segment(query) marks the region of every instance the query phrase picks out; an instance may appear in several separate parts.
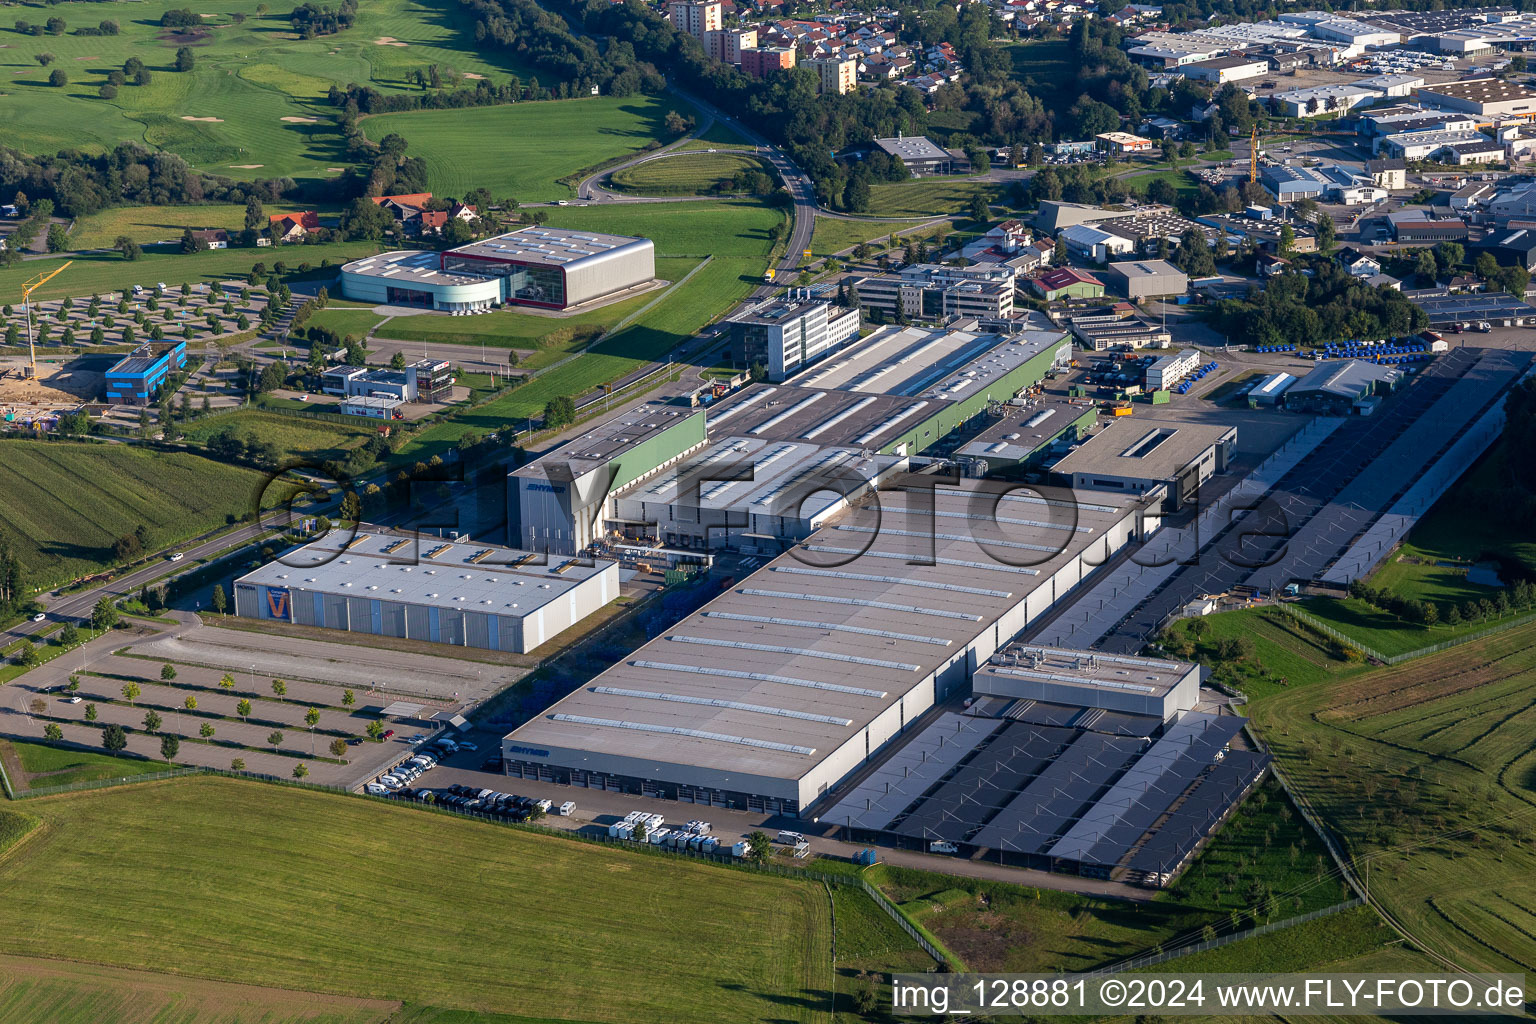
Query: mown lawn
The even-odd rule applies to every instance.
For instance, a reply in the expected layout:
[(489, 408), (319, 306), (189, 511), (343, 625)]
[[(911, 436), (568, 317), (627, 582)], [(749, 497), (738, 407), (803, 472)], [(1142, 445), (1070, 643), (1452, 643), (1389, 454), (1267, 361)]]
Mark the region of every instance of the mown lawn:
[(831, 256), (862, 242), (871, 243), (871, 248), (882, 248), (887, 244), (890, 236), (894, 235), (902, 238), (926, 236), (934, 232), (937, 228), (916, 232), (912, 231), (923, 221), (913, 221), (902, 223), (850, 220), (826, 217), (817, 217), (811, 244), (813, 255), (819, 258)]
[[(684, 859), (632, 853), (407, 808), (238, 780), (207, 777), (49, 798), (28, 805), (47, 828), (0, 863), (10, 920), (27, 923), (0, 934), (0, 951), (129, 967), (144, 965), (143, 946), (153, 943), (156, 963), (181, 975), (497, 1013), (528, 1013), (593, 1022), (761, 1020), (826, 1021), (832, 975), (828, 895), (820, 885), (726, 870)], [(409, 933), (410, 956), (402, 961), (402, 935)]]
[(0, 440), (0, 528), (27, 567), (29, 585), (51, 586), (114, 564), (112, 542), (144, 525), (153, 548), (165, 547), (226, 523), (226, 518), (242, 516), (254, 507), (264, 477), (254, 471), (226, 465), (191, 453), (164, 453), (126, 446), (26, 440)]

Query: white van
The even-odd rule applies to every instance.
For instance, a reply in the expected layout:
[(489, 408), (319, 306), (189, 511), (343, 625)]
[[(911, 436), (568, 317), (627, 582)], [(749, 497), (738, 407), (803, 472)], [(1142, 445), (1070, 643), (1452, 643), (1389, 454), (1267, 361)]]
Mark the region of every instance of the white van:
[(575, 809), (576, 805), (574, 801), (565, 801), (559, 806), (558, 813), (561, 816), (571, 816)]
[(959, 852), (957, 847), (954, 843), (946, 841), (937, 841), (929, 844), (929, 853), (955, 854)]
[(794, 846), (806, 841), (804, 837), (801, 833), (786, 830), (782, 830), (778, 834), (776, 841), (779, 843)]

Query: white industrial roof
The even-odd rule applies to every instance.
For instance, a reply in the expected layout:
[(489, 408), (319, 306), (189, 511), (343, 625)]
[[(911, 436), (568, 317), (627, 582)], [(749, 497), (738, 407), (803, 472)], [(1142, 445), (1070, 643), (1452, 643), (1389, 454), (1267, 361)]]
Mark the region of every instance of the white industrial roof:
[(968, 398), (1032, 357), (1063, 343), (1068, 336), (1061, 331), (1027, 330), (1010, 336), (964, 331), (893, 326), (881, 329), (822, 363), (796, 382), (804, 387), (922, 397), (943, 402)]
[(983, 513), (1001, 486), (966, 480), (959, 487), (879, 492), (879, 504), (850, 511), (512, 733), (513, 743), (571, 749), (797, 780), (970, 644), (1058, 569), (1093, 546), (1136, 507), (1123, 497), (1047, 489), (1006, 493), (996, 505), (996, 518)]
[(571, 557), (538, 555), (503, 547), (361, 532), (351, 539), (334, 532), (238, 579), (236, 583), (288, 588), (300, 592), (313, 592), (517, 617), (522, 617), (555, 600), (614, 563), (597, 559), (588, 566)]

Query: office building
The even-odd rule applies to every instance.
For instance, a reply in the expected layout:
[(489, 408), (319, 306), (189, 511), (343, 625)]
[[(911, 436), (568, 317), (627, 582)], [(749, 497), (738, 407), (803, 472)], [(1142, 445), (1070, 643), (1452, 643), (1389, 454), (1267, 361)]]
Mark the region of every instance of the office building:
[(127, 404), (148, 405), (154, 401), (160, 388), (173, 373), (186, 367), (186, 346), (184, 340), (163, 347), (157, 354), (150, 346), (145, 346), (118, 361), (105, 372), (106, 401), (110, 404)]
[(949, 173), (952, 169), (953, 159), (948, 151), (922, 136), (908, 136), (900, 135), (896, 138), (874, 139), (875, 145), (888, 154), (899, 158), (913, 175), (917, 176)]
[(1094, 435), (1050, 468), (1052, 473), (1076, 490), (1116, 492), (1140, 496), (1171, 511), (1196, 497), (1199, 486), (1214, 474), (1225, 469), (1236, 441), (1237, 427), (1150, 420), (1138, 415), (1111, 419)]
[(860, 321), (858, 310), (834, 306), (827, 301), (810, 299), (808, 291), (804, 297), (770, 299), (726, 320), (735, 363), (746, 366), (765, 365), (769, 380), (780, 382), (827, 355), (858, 336)]
[(1536, 90), (1515, 81), (1495, 78), (1483, 78), (1420, 87), (1415, 95), (1419, 102), (1452, 110), (1463, 111), (1483, 117), (1530, 117), (1536, 114)]
[(979, 264), (967, 267), (921, 264), (906, 267), (896, 273), (859, 278), (850, 282), (850, 297), (856, 295), (859, 306), (893, 317), (898, 315), (911, 319), (935, 319), (956, 316), (996, 319), (1009, 317), (1014, 312), (1015, 272), (1011, 267), (997, 264)]

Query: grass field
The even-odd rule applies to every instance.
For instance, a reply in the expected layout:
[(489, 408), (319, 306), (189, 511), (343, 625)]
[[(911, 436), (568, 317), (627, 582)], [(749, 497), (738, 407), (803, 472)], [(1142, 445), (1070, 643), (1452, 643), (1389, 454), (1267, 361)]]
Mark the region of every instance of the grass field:
[(311, 315), (304, 325), (304, 329), (311, 327), (323, 327), (334, 331), (342, 336), (351, 335), (360, 339), (365, 337), (385, 318), (369, 309), (351, 308), (326, 308)]
[(192, 421), (187, 426), (186, 437), (189, 441), (202, 442), (226, 430), (245, 441), (260, 440), (276, 446), (284, 458), (298, 458), (315, 461), (343, 458), (350, 448), (374, 434), (371, 426), (357, 426), (347, 423), (307, 419), (298, 417), (242, 409), (226, 413), (216, 413)]
[[(73, 257), (73, 265), (37, 291), (34, 297), (39, 300), (86, 296), (120, 290), (134, 284), (152, 286), (162, 280), (174, 286), (184, 283), (215, 282), (227, 279), (244, 278), (254, 264), (260, 262), (271, 268), (276, 260), (283, 260), (293, 269), (306, 262), (318, 267), (325, 258), (336, 264), (378, 251), (378, 246), (371, 242), (339, 242), (320, 245), (288, 246), (282, 248), (209, 250), (193, 254), (181, 254), (177, 245), (147, 249), (139, 260), (128, 261), (113, 253)], [(57, 266), (53, 260), (26, 261), (0, 271), (0, 303), (20, 304), (22, 283)]]
[(1360, 874), (1369, 861), (1371, 892), (1424, 944), (1472, 970), (1528, 971), (1536, 967), (1536, 775), (1536, 752), (1529, 742), (1536, 715), (1529, 684), (1536, 667), (1536, 627), (1526, 627), (1391, 668), (1381, 668), (1262, 695), (1251, 704), (1252, 719), (1288, 774), (1355, 859)]
[[(543, 374), (486, 405), (435, 425), (414, 436), (400, 454), (412, 460), (439, 453), (467, 434), (495, 431), (540, 415), (549, 399), (562, 395), (579, 396), (603, 382), (617, 379), (646, 362), (662, 358), (748, 294), (760, 280), (771, 247), (768, 231), (784, 214), (759, 202), (733, 200), (716, 203), (660, 204), (622, 208), (574, 207), (554, 210), (549, 222), (561, 226), (595, 229), (652, 237), (658, 250), (658, 272), (680, 282), (656, 301), (657, 294), (644, 296), (641, 306), (656, 303), (575, 360)], [(684, 283), (680, 274), (712, 252), (715, 257)], [(397, 321), (390, 321), (380, 336), (387, 336)], [(411, 318), (428, 324), (434, 318)]]
[[(144, 942), (154, 944), (154, 962), (188, 979), (212, 979), (438, 1007), (596, 1022), (619, 1021), (828, 1020), (831, 985), (829, 896), (821, 886), (520, 832), (443, 815), (228, 779), (202, 778), (51, 798), (28, 805), (45, 829), (0, 862), (11, 920), (29, 923), (0, 934), (0, 951), (15, 955), (57, 957), (117, 967), (141, 966)], [(105, 877), (132, 879), (131, 884), (102, 885)], [(402, 961), (402, 940), (409, 935), (409, 962)], [(430, 880), (414, 870), (430, 863)]]
[(923, 217), (965, 213), (973, 197), (979, 193), (990, 202), (998, 202), (1003, 188), (997, 184), (958, 176), (941, 176), (897, 183), (878, 184), (871, 187), (869, 206), (865, 214), (876, 217)]
[[(245, 210), (244, 205), (208, 204), (188, 206), (148, 206), (111, 208), (78, 219), (68, 237), (71, 249), (86, 249), (112, 246), (116, 237), (125, 235), (143, 244), (162, 241), (179, 243), (183, 229), (225, 229), (233, 232), (243, 229)], [(297, 212), (302, 207), (285, 204), (266, 204), (263, 209), (269, 214)], [(254, 263), (256, 250), (248, 250)]]
[(28, 569), (28, 583), (40, 586), (61, 583), (113, 563), (112, 542), (142, 525), (147, 528), (153, 548), (165, 547), (225, 523), (227, 516), (241, 516), (253, 508), (263, 477), (254, 471), (228, 466), (191, 454), (157, 452), (130, 446), (8, 440), (0, 442), (0, 526)]
[(917, 234), (928, 235), (929, 231), (914, 233), (913, 229), (923, 222), (915, 221), (901, 223), (849, 220), (819, 216), (816, 221), (811, 244), (812, 253), (819, 258), (827, 257), (863, 242), (872, 243), (872, 247), (885, 245), (891, 235), (907, 237)]
[[(638, 95), (627, 97), (598, 97), (441, 111), (418, 111), (370, 117), (361, 122), (365, 132), (373, 141), (395, 132), (411, 143), (410, 153), (427, 160), (430, 189), (438, 194), (459, 196), (476, 187), (487, 187), (498, 197), (509, 195), (524, 203), (570, 198), (575, 191), (557, 180), (589, 166), (642, 149), (648, 143), (665, 138), (663, 120), (670, 110), (693, 116), (694, 109), (674, 98)], [(522, 139), (530, 143), (511, 160), (504, 148), (487, 144), (487, 139)]]
[(164, 770), (164, 764), (17, 740), (0, 740), (0, 747), (9, 747), (27, 778), (23, 780), (12, 779), (13, 783), (24, 780), (28, 788), (60, 786), (142, 774)]
[[(1365, 670), (1363, 665), (1348, 663), (1334, 653), (1331, 641), (1294, 621), (1272, 606), (1176, 621), (1167, 632), (1164, 645), (1177, 657), (1190, 658), (1212, 667), (1215, 680), (1240, 689), (1252, 699), (1296, 687), (1352, 677)], [(1222, 642), (1242, 641), (1250, 645), (1252, 653), (1238, 659), (1224, 658), (1219, 653)]]
[[(171, 0), (149, 0), (126, 13), (69, 4), (56, 11), (74, 29), (114, 15), (122, 27), (119, 36), (27, 36), (5, 31), (0, 56), (0, 72), (7, 84), (0, 105), (8, 142), (30, 152), (51, 152), (67, 146), (98, 152), (127, 139), (176, 152), (200, 168), (238, 178), (282, 176), (325, 178), (345, 162), (325, 94), (330, 85), (357, 82), (388, 92), (407, 91), (406, 76), (428, 66), (503, 80), (510, 74), (530, 75), (506, 50), (481, 55), (475, 48), (469, 14), (415, 0), (373, 0), (359, 9), (354, 27), (341, 33), (302, 41), (288, 27), (288, 7), (270, 10), (253, 0), (232, 0), (209, 17), (191, 40), (172, 36), (157, 25), (163, 11), (179, 5)], [(142, 59), (154, 76), (149, 86), (123, 86), (114, 100), (101, 100), (96, 92), (108, 73), (133, 55)], [(175, 48), (185, 41), (194, 47), (198, 64), (191, 73), (175, 73), (171, 66)], [(62, 90), (46, 86), (53, 69), (65, 70), (70, 83)], [(49, 68), (40, 67), (33, 56), (47, 50), (58, 58)]]
[(646, 195), (703, 195), (730, 192), (735, 175), (744, 170), (762, 170), (764, 163), (752, 154), (737, 152), (704, 152), (683, 154), (656, 159), (615, 173), (610, 179), (612, 184), (623, 191)]
[(559, 348), (577, 340), (584, 342), (643, 306), (656, 296), (652, 294), (637, 297), (566, 317), (542, 316), (508, 309), (470, 318), (426, 315), (394, 317), (377, 329), (377, 337), (397, 340), (474, 345), (484, 344), (489, 347), (522, 349)]

